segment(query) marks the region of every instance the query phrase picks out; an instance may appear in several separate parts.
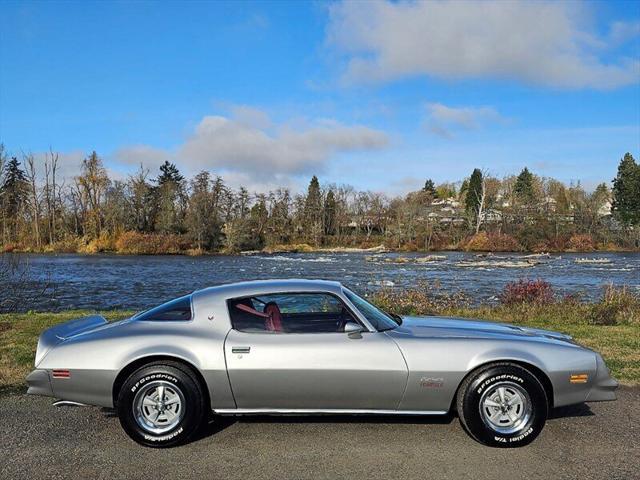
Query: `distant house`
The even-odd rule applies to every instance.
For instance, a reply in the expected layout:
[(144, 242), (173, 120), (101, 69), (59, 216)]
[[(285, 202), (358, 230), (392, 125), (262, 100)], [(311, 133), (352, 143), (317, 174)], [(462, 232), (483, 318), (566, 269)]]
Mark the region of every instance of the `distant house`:
[(555, 198), (546, 195), (540, 205), (543, 210), (554, 212), (556, 211), (557, 202)]
[(606, 200), (603, 205), (599, 208), (597, 213), (599, 217), (604, 217), (612, 215), (612, 203), (608, 200)]

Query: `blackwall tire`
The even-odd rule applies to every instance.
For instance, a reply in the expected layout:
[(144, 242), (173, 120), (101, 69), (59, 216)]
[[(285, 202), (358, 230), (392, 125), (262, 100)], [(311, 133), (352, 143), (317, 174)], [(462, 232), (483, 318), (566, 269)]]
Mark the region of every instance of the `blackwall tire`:
[(548, 415), (548, 402), (544, 387), (535, 375), (522, 366), (511, 363), (497, 363), (486, 367), (468, 376), (460, 387), (457, 398), (457, 409), (461, 424), (470, 436), (479, 442), (492, 447), (511, 448), (524, 446), (532, 442), (542, 431)]
[(142, 445), (157, 448), (173, 447), (188, 442), (205, 422), (207, 411), (204, 393), (200, 384), (188, 368), (178, 363), (164, 362), (146, 365), (132, 373), (124, 383), (118, 395), (117, 410), (121, 425), (125, 431), (133, 440)]

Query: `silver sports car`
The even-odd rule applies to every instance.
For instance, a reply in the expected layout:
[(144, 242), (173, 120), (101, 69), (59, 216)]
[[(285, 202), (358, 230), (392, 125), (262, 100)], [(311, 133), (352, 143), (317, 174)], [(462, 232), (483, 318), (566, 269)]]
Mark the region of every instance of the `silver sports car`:
[(116, 408), (124, 431), (140, 444), (164, 448), (190, 440), (209, 415), (282, 414), (348, 414), (443, 415), (456, 410), (464, 429), (476, 440), (489, 446), (512, 447), (528, 444), (542, 431), (550, 408), (583, 402), (614, 400), (617, 385), (600, 355), (560, 333), (503, 324), (438, 317), (401, 317), (384, 312), (335, 281), (276, 280), (238, 283), (203, 289), (112, 324), (98, 315), (54, 326), (40, 335), (35, 360), (35, 370), (27, 377), (28, 393), (60, 398), (63, 402)]

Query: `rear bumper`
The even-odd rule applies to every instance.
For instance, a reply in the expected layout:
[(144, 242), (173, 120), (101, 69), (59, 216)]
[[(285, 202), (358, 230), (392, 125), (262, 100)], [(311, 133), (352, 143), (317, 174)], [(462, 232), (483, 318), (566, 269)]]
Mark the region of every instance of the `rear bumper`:
[(29, 374), (26, 378), (27, 388), (28, 386), (27, 394), (46, 396), (53, 396), (53, 391), (48, 370), (36, 369)]
[(587, 402), (606, 401), (612, 401), (617, 399), (615, 391), (618, 387), (618, 382), (610, 375), (610, 371), (601, 356), (598, 353), (597, 358), (597, 370), (595, 379), (592, 387), (585, 401)]

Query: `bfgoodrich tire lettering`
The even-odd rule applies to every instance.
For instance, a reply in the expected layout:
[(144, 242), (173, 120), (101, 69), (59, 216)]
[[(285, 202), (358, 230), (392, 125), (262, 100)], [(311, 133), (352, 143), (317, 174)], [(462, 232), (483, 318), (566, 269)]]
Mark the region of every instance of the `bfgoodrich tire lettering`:
[(545, 424), (548, 412), (548, 404), (545, 390), (535, 375), (519, 365), (511, 363), (496, 363), (473, 373), (465, 379), (459, 390), (457, 400), (457, 409), (461, 423), (467, 432), (477, 441), (490, 446), (508, 448), (523, 446), (530, 443), (538, 436)]
[(206, 409), (202, 387), (188, 368), (176, 362), (162, 362), (147, 365), (134, 372), (124, 383), (118, 395), (117, 410), (122, 427), (131, 438), (142, 445), (159, 448), (175, 446), (188, 441), (198, 430), (204, 421)]

